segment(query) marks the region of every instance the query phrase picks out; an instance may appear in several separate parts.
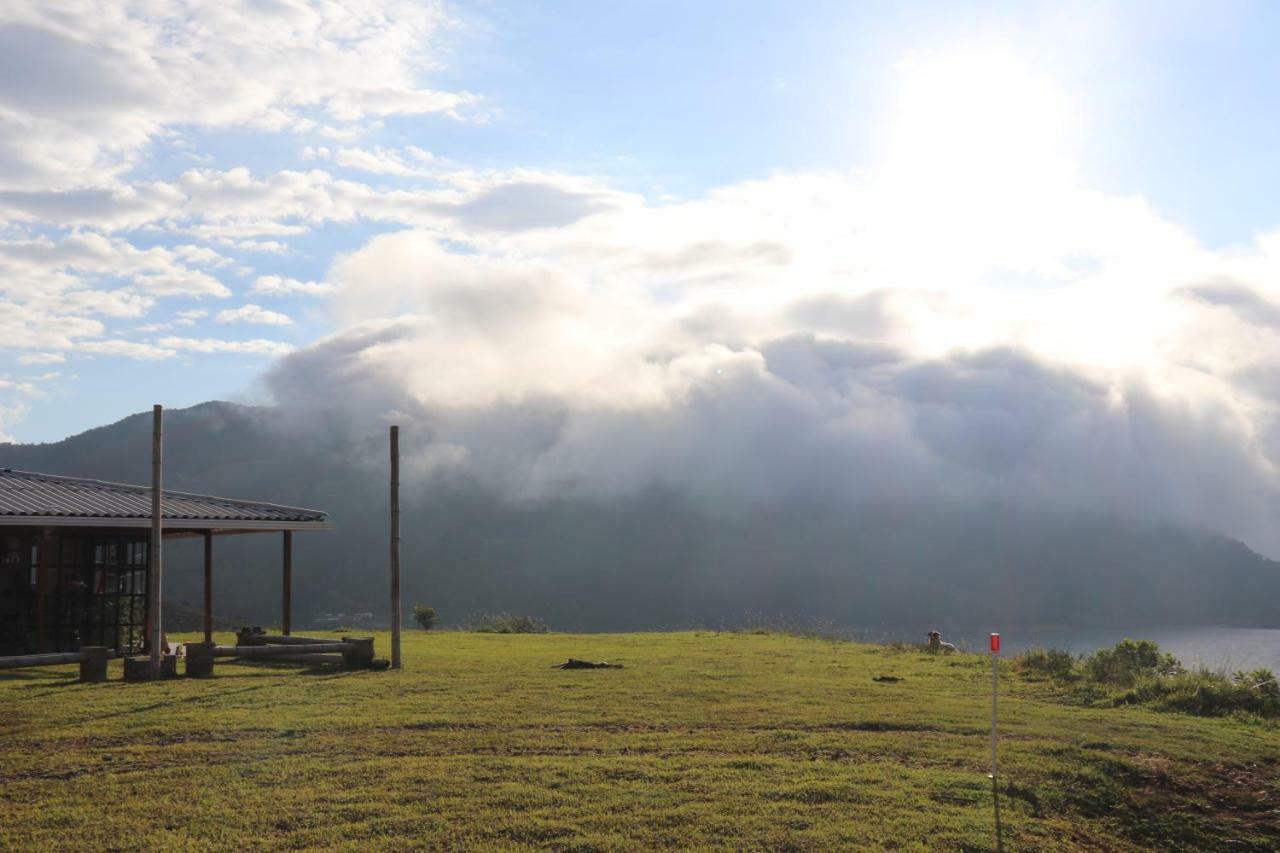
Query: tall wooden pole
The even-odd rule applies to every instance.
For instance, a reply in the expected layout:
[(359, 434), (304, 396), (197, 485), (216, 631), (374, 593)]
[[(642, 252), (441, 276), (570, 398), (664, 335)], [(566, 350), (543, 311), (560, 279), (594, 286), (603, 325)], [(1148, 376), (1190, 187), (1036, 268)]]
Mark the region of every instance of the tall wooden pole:
[(161, 579), (162, 567), (162, 471), (163, 409), (158, 404), (153, 407), (152, 489), (152, 511), (151, 534), (149, 550), (150, 568), (148, 575), (148, 594), (150, 661), (151, 678), (157, 679), (161, 678), (162, 649), (161, 601), (162, 589)]
[(203, 538), (204, 552), (204, 643), (212, 642), (212, 531), (205, 531)]
[(391, 668), (401, 669), (401, 606), (400, 583), (400, 519), (399, 496), (399, 425), (391, 425), (390, 430), (390, 541), (391, 600)]
[(292, 531), (285, 530), (283, 534), (282, 576), (282, 633), (287, 636), (291, 634), (291, 587), (292, 553)]

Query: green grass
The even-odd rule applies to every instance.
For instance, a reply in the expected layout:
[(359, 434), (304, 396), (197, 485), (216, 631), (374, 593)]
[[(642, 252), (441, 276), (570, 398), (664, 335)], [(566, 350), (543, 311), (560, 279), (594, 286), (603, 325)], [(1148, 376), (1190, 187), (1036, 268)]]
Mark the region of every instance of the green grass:
[[(214, 678), (125, 685), (114, 662), (109, 684), (78, 685), (72, 667), (0, 673), (0, 849), (174, 849), (440, 848), (603, 850), (665, 847), (720, 849), (991, 849), (994, 845), (988, 735), (990, 662), (979, 655), (931, 656), (918, 651), (767, 634), (495, 635), (415, 632), (406, 636), (404, 672), (305, 671), (291, 666), (218, 665)], [(1094, 708), (1063, 704), (1051, 683), (1024, 681), (1006, 664), (1002, 670), (1002, 811), (1007, 849), (1275, 849), (1280, 843), (1280, 730), (1273, 723), (1157, 712), (1142, 707)], [(623, 662), (622, 670), (563, 671), (550, 668), (570, 656)], [(387, 635), (378, 635), (378, 652), (387, 654)]]

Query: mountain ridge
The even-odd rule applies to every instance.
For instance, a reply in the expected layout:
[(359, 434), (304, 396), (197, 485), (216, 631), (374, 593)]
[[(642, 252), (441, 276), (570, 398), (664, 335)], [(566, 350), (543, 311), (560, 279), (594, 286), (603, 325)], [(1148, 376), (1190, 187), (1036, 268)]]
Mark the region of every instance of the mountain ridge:
[[(448, 623), (490, 610), (530, 611), (562, 629), (615, 630), (729, 624), (760, 618), (866, 626), (990, 619), (1084, 625), (1224, 624), (1245, 627), (1280, 627), (1280, 612), (1267, 602), (1280, 601), (1280, 566), (1223, 534), (1161, 522), (1118, 519), (1084, 511), (1053, 513), (1005, 504), (913, 504), (848, 510), (817, 499), (774, 504), (733, 515), (707, 513), (685, 495), (655, 487), (610, 500), (563, 498), (515, 504), (464, 478), (426, 478), (409, 475), (404, 482), (405, 607), (419, 601), (436, 606)], [(310, 612), (370, 610), (385, 616), (386, 463), (380, 434), (349, 434), (320, 419), (275, 408), (213, 401), (166, 412), (166, 488), (325, 509), (339, 530), (295, 538), (295, 600), (302, 625)], [(0, 467), (138, 483), (149, 481), (151, 420), (146, 411), (50, 444), (0, 444)], [(215, 609), (271, 621), (278, 602), (279, 550), (259, 537), (222, 537), (216, 547)], [(165, 580), (177, 601), (199, 601), (195, 548), (175, 542)]]

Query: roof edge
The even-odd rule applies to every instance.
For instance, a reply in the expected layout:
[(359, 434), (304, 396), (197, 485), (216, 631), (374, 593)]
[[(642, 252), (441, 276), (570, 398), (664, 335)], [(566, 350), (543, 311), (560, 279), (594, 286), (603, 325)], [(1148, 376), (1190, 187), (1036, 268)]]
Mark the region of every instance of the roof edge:
[[(327, 518), (328, 513), (323, 510), (251, 500), (228, 498), (207, 494), (186, 492), (161, 487), (161, 495), (201, 500), (215, 501), (231, 505), (245, 507), (264, 507), (284, 511), (320, 515)], [(35, 479), (72, 484), (78, 484), (128, 490), (148, 494), (153, 491), (152, 487), (111, 481), (47, 474), (0, 466), (0, 474), (14, 474)]]
[[(280, 521), (258, 520), (196, 519), (162, 519), (162, 530), (257, 531), (265, 532), (278, 531), (333, 530), (337, 525), (328, 521)], [(26, 516), (0, 515), (0, 527), (87, 527), (120, 528), (146, 530), (150, 529), (150, 520), (146, 518), (120, 518), (92, 516)]]

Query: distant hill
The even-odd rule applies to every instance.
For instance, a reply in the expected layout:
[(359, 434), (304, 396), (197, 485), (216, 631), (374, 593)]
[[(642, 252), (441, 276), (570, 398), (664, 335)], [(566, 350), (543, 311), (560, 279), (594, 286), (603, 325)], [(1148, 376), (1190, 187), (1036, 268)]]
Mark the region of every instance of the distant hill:
[[(448, 624), (479, 612), (505, 610), (541, 616), (558, 629), (638, 629), (739, 623), (750, 618), (829, 622), (859, 627), (977, 623), (1118, 626), (1197, 624), (1280, 627), (1280, 565), (1219, 534), (1165, 524), (1126, 522), (1090, 513), (1045, 514), (999, 505), (912, 505), (851, 511), (816, 500), (714, 517), (677, 493), (653, 490), (610, 501), (558, 500), (512, 504), (470, 482), (416, 479), (409, 467), (404, 484), (404, 601), (434, 605)], [(279, 410), (213, 402), (166, 413), (166, 485), (172, 488), (327, 509), (339, 531), (295, 537), (295, 625), (316, 613), (372, 611), (386, 618), (387, 539), (385, 438), (291, 417)], [(0, 444), (0, 466), (145, 484), (149, 477), (150, 412), (47, 445)], [(277, 617), (280, 543), (267, 535), (224, 537), (216, 541), (215, 609), (268, 623)], [(199, 606), (198, 545), (180, 542), (171, 547), (165, 588), (176, 605)]]

